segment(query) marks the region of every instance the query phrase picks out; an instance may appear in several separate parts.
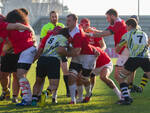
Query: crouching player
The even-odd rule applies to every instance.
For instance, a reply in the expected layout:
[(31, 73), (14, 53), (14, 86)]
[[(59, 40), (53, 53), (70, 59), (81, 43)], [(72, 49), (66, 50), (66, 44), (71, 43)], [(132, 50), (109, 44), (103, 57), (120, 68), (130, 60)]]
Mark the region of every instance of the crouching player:
[(113, 69), (113, 65), (111, 60), (109, 56), (103, 51), (99, 48), (97, 48), (100, 53), (100, 55), (97, 60), (96, 64), (96, 68), (92, 71), (91, 76), (100, 75), (100, 79), (110, 88), (115, 92), (119, 99), (120, 100), (122, 100), (121, 96), (121, 92), (120, 91), (112, 80), (112, 79), (109, 78), (110, 75)]
[[(94, 47), (99, 47), (104, 51), (106, 49), (106, 45), (104, 40), (101, 36), (101, 38), (97, 37), (99, 38), (93, 37), (87, 37), (87, 39), (91, 45), (96, 46)], [(95, 27), (91, 27), (90, 24), (90, 20), (87, 18), (83, 18), (82, 20), (81, 18), (80, 25), (83, 29), (84, 32), (87, 33), (92, 33), (97, 32), (97, 31)], [(96, 82), (96, 76), (90, 76), (91, 90), (92, 91), (94, 86)]]
[(120, 87), (124, 100), (120, 101), (121, 102), (117, 104), (126, 105), (128, 105), (132, 103), (132, 98), (130, 96), (128, 89), (128, 84), (126, 82), (126, 78), (132, 75), (130, 74), (135, 71), (138, 67), (140, 67), (144, 70), (144, 74), (150, 78), (150, 54), (148, 48), (149, 50), (149, 41), (148, 37), (146, 33), (142, 31), (137, 29), (137, 25), (138, 25), (136, 20), (132, 18), (131, 18), (126, 21), (126, 23), (128, 32), (127, 33), (123, 35), (122, 39), (118, 45), (117, 44), (116, 51), (119, 51), (122, 46), (127, 45), (128, 48), (130, 53), (128, 59), (124, 65), (124, 67), (120, 74)]

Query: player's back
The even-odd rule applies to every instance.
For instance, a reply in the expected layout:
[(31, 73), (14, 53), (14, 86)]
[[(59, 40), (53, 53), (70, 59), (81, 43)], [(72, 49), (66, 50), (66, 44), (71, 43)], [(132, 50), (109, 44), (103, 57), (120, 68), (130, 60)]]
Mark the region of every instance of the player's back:
[(11, 42), (14, 49), (14, 52), (17, 53), (21, 52), (26, 49), (34, 45), (34, 42), (32, 37), (32, 33), (27, 30), (11, 30), (13, 31), (9, 31), (9, 36), (8, 34), (9, 39)]
[(42, 56), (48, 56), (46, 57), (50, 56), (60, 58), (59, 54), (57, 52), (57, 47), (62, 46), (62, 47), (66, 47), (68, 43), (68, 42), (67, 38), (62, 35), (51, 35), (47, 40), (44, 48)]
[(128, 32), (127, 35), (128, 48), (130, 52), (130, 57), (150, 57), (150, 55), (148, 49), (149, 47), (147, 46), (148, 42), (148, 37), (146, 33), (140, 30), (132, 30)]

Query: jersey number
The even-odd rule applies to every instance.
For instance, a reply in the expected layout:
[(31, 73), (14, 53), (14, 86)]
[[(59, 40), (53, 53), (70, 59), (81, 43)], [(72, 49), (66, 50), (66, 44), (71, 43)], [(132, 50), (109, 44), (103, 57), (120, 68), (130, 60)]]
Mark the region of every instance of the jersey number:
[(139, 43), (143, 42), (142, 41), (143, 36), (139, 35), (137, 36), (139, 39)]
[(54, 38), (52, 38), (47, 42), (50, 44), (53, 42)]

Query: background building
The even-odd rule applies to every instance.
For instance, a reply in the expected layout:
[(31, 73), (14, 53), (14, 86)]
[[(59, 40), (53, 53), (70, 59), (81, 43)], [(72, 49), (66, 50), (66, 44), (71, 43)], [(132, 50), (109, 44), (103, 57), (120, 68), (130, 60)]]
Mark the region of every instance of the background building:
[[(30, 23), (33, 24), (36, 20), (37, 22), (37, 19), (43, 16), (48, 16), (50, 11), (54, 10), (58, 12), (60, 16), (61, 15), (66, 15), (68, 14), (68, 10), (69, 10), (67, 6), (63, 6), (63, 2), (62, 2), (59, 0), (0, 0), (3, 5), (4, 8), (2, 8), (2, 14), (7, 15), (8, 12), (16, 8), (24, 8), (28, 9), (30, 13), (29, 17), (30, 19)], [(0, 3), (0, 8), (1, 6), (1, 5)]]

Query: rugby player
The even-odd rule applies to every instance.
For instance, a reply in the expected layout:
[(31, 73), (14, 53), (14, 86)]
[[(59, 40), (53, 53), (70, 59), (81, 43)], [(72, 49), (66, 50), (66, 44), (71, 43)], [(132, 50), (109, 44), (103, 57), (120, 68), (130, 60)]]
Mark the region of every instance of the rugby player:
[[(65, 27), (63, 23), (58, 22), (59, 17), (57, 12), (55, 11), (51, 11), (50, 14), (50, 22), (49, 22), (43, 26), (41, 30), (40, 39), (41, 39), (46, 36), (48, 32), (50, 32), (57, 26), (59, 26), (63, 28)], [(64, 80), (66, 87), (66, 94), (69, 98), (70, 94), (68, 84), (68, 67), (67, 58), (65, 57), (63, 57), (62, 61), (61, 66), (63, 73)], [(41, 94), (40, 92), (39, 96)]]
[[(110, 58), (104, 51), (106, 47), (106, 45), (103, 39), (103, 38), (90, 37), (86, 37), (89, 39), (90, 44), (94, 45), (95, 46), (99, 49), (100, 54), (96, 62), (96, 68), (93, 70), (91, 74), (91, 75), (93, 79), (96, 75), (100, 75), (100, 79), (104, 82), (115, 92), (119, 99), (120, 101), (121, 97), (121, 94), (119, 90), (115, 84), (109, 77), (113, 69), (113, 65)], [(82, 26), (85, 32), (94, 32), (96, 31), (92, 29), (94, 28), (91, 28), (89, 23), (91, 22), (86, 18), (82, 19), (81, 20), (80, 25)], [(87, 97), (86, 101), (89, 101)]]
[(132, 18), (131, 18), (126, 21), (126, 23), (128, 32), (125, 34), (123, 36), (120, 42), (116, 47), (116, 50), (117, 52), (121, 50), (119, 49), (126, 45), (128, 47), (129, 51), (130, 52), (129, 57), (127, 61), (124, 65), (124, 67), (120, 74), (120, 87), (124, 100), (120, 101), (121, 102), (117, 104), (126, 105), (130, 105), (132, 102), (133, 101), (128, 90), (128, 83), (126, 82), (126, 78), (130, 76), (131, 76), (132, 72), (133, 72), (139, 67), (141, 67), (143, 70), (145, 75), (149, 77), (147, 78), (150, 78), (150, 62), (149, 57), (150, 59), (149, 48), (150, 45), (149, 40), (150, 40), (145, 32), (142, 31), (137, 29), (137, 27), (138, 25), (136, 20)]
[[(22, 102), (15, 105), (23, 106), (26, 105), (30, 105), (32, 100), (32, 96), (29, 82), (28, 81), (26, 78), (26, 75), (33, 61), (34, 56), (36, 52), (36, 47), (34, 46), (33, 35), (32, 33), (26, 30), (10, 30), (12, 31), (8, 31), (8, 35), (9, 39), (12, 44), (14, 51), (15, 54), (18, 55), (17, 70), (17, 77), (19, 81), (19, 83), (23, 96)], [(6, 21), (12, 23), (17, 23), (15, 22), (21, 23), (25, 24), (24, 25), (29, 27), (29, 24), (28, 19), (27, 19), (25, 14), (21, 11), (17, 9), (15, 9), (7, 14)]]
[[(37, 54), (35, 56), (34, 60), (38, 59), (36, 70), (36, 81), (34, 85), (33, 90), (32, 105), (37, 105), (37, 103), (39, 100), (39, 99), (38, 95), (40, 91), (43, 84), (42, 84), (45, 79), (46, 76), (48, 76), (50, 86), (49, 87), (46, 93), (48, 93), (47, 95), (53, 94), (52, 98), (52, 102), (55, 103), (57, 103), (57, 89), (59, 84), (60, 74), (60, 67), (62, 59), (62, 56), (57, 52), (59, 48), (60, 47), (67, 48), (68, 46), (68, 39), (70, 36), (67, 28), (60, 29), (59, 27), (55, 27), (55, 29), (47, 34), (42, 40), (39, 47)], [(42, 103), (43, 99), (45, 102), (43, 95), (41, 97), (41, 105), (43, 102)]]

